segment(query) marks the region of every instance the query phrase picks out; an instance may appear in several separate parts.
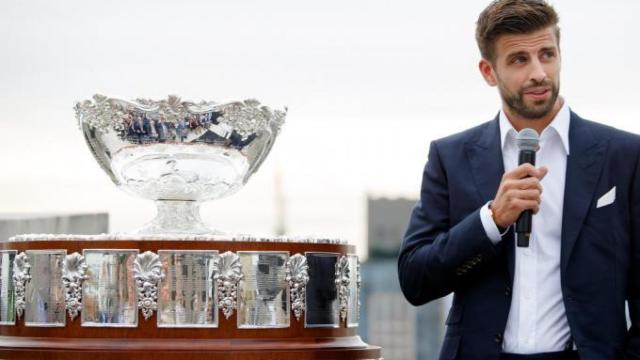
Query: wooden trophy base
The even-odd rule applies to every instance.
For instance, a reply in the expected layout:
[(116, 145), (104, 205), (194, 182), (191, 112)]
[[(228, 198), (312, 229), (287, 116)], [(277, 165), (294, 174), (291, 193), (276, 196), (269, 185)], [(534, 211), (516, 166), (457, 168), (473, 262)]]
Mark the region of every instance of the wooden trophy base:
[[(27, 326), (24, 315), (13, 323), (0, 324), (0, 359), (49, 360), (104, 360), (108, 359), (129, 360), (303, 360), (321, 359), (350, 360), (382, 360), (380, 347), (371, 346), (363, 342), (357, 334), (357, 327), (351, 326), (343, 319), (334, 327), (306, 327), (304, 316), (298, 319), (291, 312), (288, 327), (276, 328), (242, 328), (238, 326), (237, 311), (228, 318), (221, 316), (216, 328), (192, 328), (158, 327), (157, 311), (146, 320), (139, 315), (135, 327), (102, 327), (83, 325), (80, 316), (73, 319), (67, 314), (64, 323), (59, 326)], [(336, 254), (340, 256), (355, 253), (355, 248), (349, 245), (312, 243), (172, 240), (171, 241), (135, 240), (104, 241), (98, 240), (49, 240), (45, 241), (26, 241), (0, 242), (0, 251), (13, 254), (38, 250), (65, 250), (67, 254), (92, 249), (134, 249), (142, 253), (148, 251), (154, 252), (170, 250), (215, 250), (220, 252), (261, 251), (287, 252), (292, 255), (312, 252)]]

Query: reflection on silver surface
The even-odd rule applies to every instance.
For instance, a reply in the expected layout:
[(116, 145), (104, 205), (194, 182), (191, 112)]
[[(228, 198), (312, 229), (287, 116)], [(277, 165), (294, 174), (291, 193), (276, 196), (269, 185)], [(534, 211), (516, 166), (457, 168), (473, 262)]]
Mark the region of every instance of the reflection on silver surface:
[(331, 253), (307, 252), (305, 254), (309, 268), (309, 282), (307, 283), (306, 296), (305, 327), (309, 328), (314, 327), (330, 327), (335, 328), (339, 327), (338, 297), (335, 279), (335, 270), (339, 254)]
[(218, 251), (197, 251), (159, 250), (158, 254), (166, 276), (161, 280), (160, 285), (158, 304), (158, 327), (218, 327), (217, 307), (215, 300), (215, 288), (213, 278), (214, 262), (217, 257)]
[(134, 277), (136, 282), (137, 290), (138, 308), (142, 311), (144, 319), (147, 320), (152, 316), (154, 311), (157, 310), (157, 303), (158, 283), (164, 276), (161, 263), (158, 255), (150, 251), (147, 251), (142, 254), (137, 255), (134, 265)]
[(215, 258), (214, 264), (214, 281), (216, 282), (217, 302), (218, 306), (222, 311), (227, 320), (237, 307), (237, 288), (239, 282), (243, 277), (240, 260), (237, 254), (228, 251)]
[(0, 251), (0, 325), (15, 325), (16, 318), (15, 303), (15, 291), (13, 279), (13, 272), (14, 260), (18, 251), (12, 250), (7, 250), (3, 251)]
[(340, 317), (342, 321), (345, 321), (347, 316), (349, 295), (349, 289), (351, 282), (351, 270), (349, 260), (347, 256), (341, 256), (339, 259), (335, 269), (335, 282), (337, 287), (339, 303), (339, 307)]
[(239, 328), (280, 328), (289, 326), (289, 299), (286, 279), (286, 265), (288, 257), (288, 252), (245, 252), (238, 252), (242, 269), (243, 277), (239, 285), (239, 302), (237, 322)]
[(143, 99), (128, 101), (96, 95), (92, 99), (77, 103), (75, 109), (79, 125), (90, 148), (97, 161), (118, 187), (133, 195), (152, 200), (158, 200), (158, 217), (150, 224), (139, 230), (140, 234), (164, 233), (215, 233), (204, 225), (200, 219), (198, 202), (224, 197), (240, 189), (259, 167), (269, 152), (284, 122), (287, 111), (273, 110), (253, 100), (224, 103), (183, 101), (175, 95), (159, 101)]
[(133, 273), (133, 263), (138, 252), (137, 250), (83, 250), (87, 266), (87, 278), (84, 282), (82, 296), (83, 307), (81, 314), (82, 326), (103, 327), (137, 327), (136, 288)]
[(347, 314), (347, 327), (357, 327), (359, 322), (360, 300), (360, 289), (361, 283), (359, 259), (357, 255), (347, 255), (350, 269), (351, 269), (351, 281), (349, 285), (348, 305)]
[(306, 285), (309, 280), (308, 271), (308, 267), (306, 257), (303, 255), (298, 253), (290, 257), (287, 263), (286, 280), (288, 283), (290, 295), (291, 308), (297, 321), (299, 321), (303, 311), (305, 311)]
[(63, 262), (66, 255), (66, 250), (30, 250), (26, 251), (31, 267), (32, 278), (27, 284), (26, 293), (25, 326), (65, 326), (65, 306), (63, 285), (61, 280)]
[(13, 278), (15, 289), (15, 306), (17, 317), (18, 319), (22, 317), (26, 304), (26, 300), (25, 296), (26, 290), (26, 284), (31, 280), (29, 259), (25, 253), (21, 252), (14, 258), (13, 274)]
[(65, 307), (69, 314), (71, 320), (74, 320), (82, 309), (82, 284), (86, 278), (87, 265), (84, 256), (83, 256), (77, 252), (75, 252), (66, 256), (63, 263), (62, 276), (62, 281), (65, 291)]

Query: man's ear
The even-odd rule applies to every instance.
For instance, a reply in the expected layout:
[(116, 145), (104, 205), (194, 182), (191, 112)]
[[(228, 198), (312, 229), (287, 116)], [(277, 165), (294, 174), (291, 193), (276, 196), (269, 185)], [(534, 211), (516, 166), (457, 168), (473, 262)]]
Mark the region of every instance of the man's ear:
[(483, 77), (489, 86), (496, 86), (497, 84), (497, 79), (496, 79), (494, 71), (493, 66), (490, 62), (485, 59), (481, 59), (479, 63), (479, 69)]

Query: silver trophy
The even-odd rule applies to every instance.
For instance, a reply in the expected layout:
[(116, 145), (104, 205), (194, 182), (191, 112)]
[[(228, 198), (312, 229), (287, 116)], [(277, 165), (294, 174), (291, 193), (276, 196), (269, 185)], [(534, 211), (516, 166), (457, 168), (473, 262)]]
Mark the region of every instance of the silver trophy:
[(85, 138), (96, 160), (116, 185), (128, 193), (155, 201), (157, 206), (157, 217), (134, 233), (141, 234), (215, 234), (220, 232), (209, 228), (202, 222), (199, 212), (200, 203), (230, 195), (240, 189), (256, 171), (267, 156), (285, 120), (286, 110), (273, 110), (254, 100), (220, 103), (209, 101), (196, 102), (183, 101), (174, 95), (159, 101), (140, 99), (129, 101), (97, 95), (91, 100), (78, 102), (75, 107), (76, 116)]

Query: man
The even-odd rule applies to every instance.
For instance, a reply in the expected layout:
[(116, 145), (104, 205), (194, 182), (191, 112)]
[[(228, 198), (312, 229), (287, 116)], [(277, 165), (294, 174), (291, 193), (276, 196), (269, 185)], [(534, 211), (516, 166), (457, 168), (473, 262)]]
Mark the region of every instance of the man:
[[(479, 66), (480, 72), (490, 86), (497, 86), (503, 107), (495, 119), (463, 132), (432, 142), (423, 176), (420, 200), (413, 211), (400, 252), (398, 266), (401, 287), (409, 303), (420, 305), (453, 292), (453, 303), (446, 321), (447, 329), (440, 356), (440, 360), (453, 359), (640, 359), (640, 137), (583, 119), (569, 109), (567, 102), (559, 94), (560, 57), (558, 18), (553, 8), (541, 0), (496, 0), (479, 15), (476, 36), (482, 57)], [(515, 134), (523, 128), (534, 128), (540, 135), (540, 148), (537, 153), (537, 166), (519, 165)], [(516, 247), (513, 224), (524, 210), (534, 211), (530, 247)], [(628, 300), (632, 327), (627, 331), (624, 300)]]

